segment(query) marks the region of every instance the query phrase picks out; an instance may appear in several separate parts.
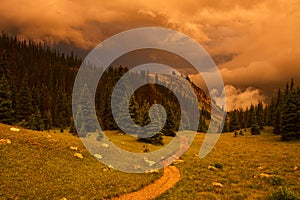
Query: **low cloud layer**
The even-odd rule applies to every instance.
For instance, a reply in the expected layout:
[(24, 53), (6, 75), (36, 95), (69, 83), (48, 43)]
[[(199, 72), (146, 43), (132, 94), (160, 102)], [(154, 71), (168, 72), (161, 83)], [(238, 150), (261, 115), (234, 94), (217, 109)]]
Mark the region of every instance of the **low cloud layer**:
[(171, 28), (184, 33), (195, 39), (211, 54), (217, 63), (223, 77), (225, 84), (235, 85), (235, 87), (246, 91), (248, 87), (258, 88), (266, 95), (270, 95), (277, 87), (281, 86), (292, 77), (299, 83), (300, 77), (300, 38), (300, 2), (296, 0), (250, 0), (241, 1), (229, 0), (224, 1), (214, 0), (168, 0), (164, 1), (158, 0), (147, 1), (141, 0), (118, 0), (110, 1), (88, 0), (84, 1), (58, 0), (49, 1), (37, 0), (28, 1), (22, 0), (2, 0), (0, 4), (0, 28), (10, 34), (17, 34), (22, 38), (38, 41), (44, 41), (50, 44), (62, 42), (74, 45), (82, 49), (90, 49), (94, 47), (100, 42), (109, 37), (122, 31), (134, 28), (148, 26), (155, 26)]
[(237, 88), (232, 85), (227, 85), (225, 86), (226, 96), (226, 100), (227, 110), (232, 110), (240, 108), (246, 109), (247, 107), (249, 108), (251, 104), (254, 105), (255, 105), (260, 101), (264, 102), (265, 98), (264, 94), (263, 96), (260, 90), (252, 87), (249, 87), (244, 90), (243, 91)]

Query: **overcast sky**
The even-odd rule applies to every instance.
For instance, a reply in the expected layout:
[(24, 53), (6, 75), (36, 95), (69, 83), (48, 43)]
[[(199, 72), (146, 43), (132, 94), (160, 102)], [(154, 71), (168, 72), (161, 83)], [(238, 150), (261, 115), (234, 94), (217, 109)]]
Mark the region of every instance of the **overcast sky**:
[[(201, 44), (213, 57), (217, 63), (223, 77), (229, 97), (229, 109), (239, 105), (248, 105), (271, 94), (274, 90), (283, 85), (292, 77), (299, 85), (300, 75), (300, 0), (294, 0), (191, 0), (115, 0), (111, 1), (95, 0), (76, 1), (72, 0), (55, 0), (51, 1), (41, 0), (0, 0), (0, 28), (10, 34), (17, 34), (22, 39), (32, 39), (36, 41), (44, 41), (50, 44), (62, 42), (74, 45), (82, 49), (91, 49), (105, 39), (122, 31), (134, 28), (148, 26), (156, 26), (170, 28), (181, 32), (191, 37)], [(197, 81), (197, 77), (193, 76), (193, 80)]]

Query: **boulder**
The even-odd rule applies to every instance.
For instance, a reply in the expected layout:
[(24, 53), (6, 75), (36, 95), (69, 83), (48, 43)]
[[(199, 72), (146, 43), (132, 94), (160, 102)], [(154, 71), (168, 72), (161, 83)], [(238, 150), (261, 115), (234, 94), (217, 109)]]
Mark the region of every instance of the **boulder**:
[(70, 149), (76, 151), (78, 150), (78, 147), (71, 146)]
[(110, 146), (108, 144), (104, 143), (102, 143), (101, 146), (105, 148), (108, 148)]
[(275, 175), (273, 175), (262, 173), (260, 173), (259, 176), (259, 178), (270, 178), (271, 177)]
[(214, 187), (222, 188), (223, 186), (224, 185), (218, 182), (214, 182), (212, 183)]
[(19, 128), (11, 127), (9, 130), (11, 131), (18, 132), (21, 130)]
[(9, 139), (0, 139), (0, 144), (6, 145), (7, 144), (11, 144), (11, 140)]
[(210, 165), (209, 167), (208, 165), (208, 169), (212, 171), (217, 171), (219, 169), (215, 167)]
[(83, 155), (79, 153), (75, 153), (74, 156), (78, 158), (83, 159)]
[(94, 154), (94, 156), (98, 159), (102, 159), (103, 158), (102, 155), (98, 154)]

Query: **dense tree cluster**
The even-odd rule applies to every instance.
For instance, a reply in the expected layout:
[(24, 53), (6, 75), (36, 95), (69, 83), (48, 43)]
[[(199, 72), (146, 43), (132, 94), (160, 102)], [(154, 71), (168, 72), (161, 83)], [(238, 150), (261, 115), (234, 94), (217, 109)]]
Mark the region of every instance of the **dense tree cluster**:
[(18, 124), (36, 130), (40, 130), (49, 129), (53, 127), (57, 127), (63, 129), (70, 125), (71, 113), (71, 93), (73, 84), (78, 68), (81, 64), (81, 60), (72, 54), (70, 55), (61, 54), (40, 43), (36, 44), (31, 41), (18, 41), (16, 37), (10, 37), (3, 33), (0, 37), (0, 122), (10, 124)]
[(300, 87), (295, 87), (293, 79), (291, 79), (290, 83), (287, 83), (284, 92), (281, 91), (281, 89), (278, 89), (277, 95), (272, 98), (271, 104), (267, 107), (266, 112), (268, 115), (266, 119), (268, 125), (274, 126), (274, 134), (281, 134), (283, 140), (295, 139), (300, 138)]
[(284, 92), (279, 88), (276, 95), (272, 98), (271, 103), (265, 106), (260, 102), (255, 106), (251, 105), (250, 109), (242, 110), (244, 109), (237, 109), (233, 111), (229, 112), (228, 118), (224, 124), (223, 132), (234, 131), (245, 128), (251, 128), (251, 133), (255, 135), (260, 134), (260, 130), (263, 130), (264, 126), (274, 126), (274, 134), (280, 134), (283, 140), (295, 139), (300, 138), (300, 87), (295, 87), (293, 79), (291, 79), (290, 83), (287, 83)]
[[(161, 118), (162, 114), (157, 111), (154, 111), (154, 116), (152, 120), (150, 119), (149, 112), (152, 105), (159, 104), (164, 107), (166, 114), (166, 121), (161, 131), (154, 136), (148, 138), (138, 137), (138, 140), (160, 145), (162, 144), (162, 135), (171, 136), (175, 136), (180, 127), (181, 115), (182, 110), (181, 110), (180, 106), (191, 106), (192, 103), (198, 107), (198, 102), (191, 101), (186, 93), (186, 90), (182, 89), (180, 85), (175, 87), (182, 100), (187, 101), (180, 105), (177, 98), (172, 91), (168, 90), (179, 80), (177, 75), (154, 76), (145, 71), (138, 73), (129, 73), (127, 88), (117, 91), (116, 93), (118, 101), (129, 98), (130, 94), (125, 93), (124, 91), (132, 89), (134, 85), (138, 84), (143, 85), (136, 90), (130, 98), (128, 110), (123, 108), (125, 107), (119, 104), (119, 114), (114, 117), (123, 119), (124, 124), (126, 124), (126, 120), (131, 120), (126, 117), (128, 111), (132, 121), (138, 126), (134, 127), (125, 127), (132, 135), (140, 131), (139, 127), (147, 127), (147, 125), (151, 123), (160, 127)], [(105, 129), (114, 130), (119, 128), (114, 119), (111, 108), (111, 96), (113, 92), (114, 86), (122, 75), (128, 71), (128, 68), (119, 67), (117, 68), (110, 68), (104, 72), (104, 74), (100, 80), (98, 85), (98, 89), (96, 95), (96, 109), (98, 113), (100, 125)], [(205, 121), (210, 117), (209, 112), (204, 109), (199, 110), (200, 114), (199, 129), (204, 130), (207, 126)], [(189, 128), (189, 122), (195, 120), (195, 113), (182, 113), (187, 118), (182, 120), (183, 123), (181, 128), (185, 129)], [(156, 84), (143, 84), (152, 78)], [(165, 77), (170, 83), (165, 83), (166, 86), (160, 85)], [(146, 132), (151, 132), (151, 130), (146, 130)]]
[[(10, 37), (3, 33), (0, 37), (0, 122), (8, 124), (17, 124), (35, 130), (48, 130), (52, 128), (58, 128), (62, 131), (69, 126), (71, 132), (75, 134), (76, 130), (72, 115), (71, 104), (72, 89), (77, 72), (82, 61), (72, 53), (69, 55), (62, 54), (55, 50), (43, 44), (30, 41), (20, 41), (15, 37)], [(183, 113), (184, 119), (180, 118), (181, 114), (181, 108), (175, 95), (168, 89), (168, 85), (165, 87), (158, 84), (162, 81), (162, 77), (154, 76), (143, 70), (141, 73), (130, 73), (129, 76), (135, 83), (145, 83), (148, 79), (153, 78), (157, 84), (147, 84), (137, 89), (130, 99), (129, 111), (131, 119), (138, 125), (143, 127), (150, 123), (149, 112), (150, 107), (155, 104), (161, 104), (165, 109), (167, 115), (166, 122), (161, 131), (161, 132), (147, 140), (139, 138), (141, 140), (157, 144), (162, 144), (162, 139), (161, 135), (175, 136), (175, 132), (179, 129), (180, 120), (184, 122), (181, 128), (185, 129), (189, 128), (189, 122), (195, 120), (195, 113)], [(111, 98), (114, 87), (118, 81), (129, 69), (125, 67), (119, 66), (117, 67), (110, 67), (104, 71), (97, 88), (95, 99), (95, 103), (98, 120), (103, 130), (114, 130), (119, 129), (113, 117), (111, 106)], [(96, 131), (96, 126), (92, 123), (86, 123), (91, 117), (91, 108), (89, 104), (82, 103), (76, 114), (77, 128), (84, 131), (79, 131), (82, 137), (86, 136), (87, 132)], [(199, 112), (201, 112), (198, 131), (207, 131), (206, 121), (210, 119), (210, 113), (204, 108), (200, 108)], [(199, 102), (190, 102), (186, 90), (182, 89), (179, 83), (176, 87), (179, 91), (185, 102), (185, 107)], [(94, 70), (104, 70), (101, 68), (94, 68), (92, 65), (86, 73), (94, 73)], [(172, 84), (177, 84), (176, 74), (168, 75), (173, 77)], [(88, 92), (82, 91), (83, 96), (79, 97), (84, 103), (85, 96)], [(83, 89), (88, 90), (88, 86)], [(120, 98), (125, 98), (122, 94)], [(136, 130), (132, 129), (133, 134)], [(134, 87), (129, 84), (128, 87)]]

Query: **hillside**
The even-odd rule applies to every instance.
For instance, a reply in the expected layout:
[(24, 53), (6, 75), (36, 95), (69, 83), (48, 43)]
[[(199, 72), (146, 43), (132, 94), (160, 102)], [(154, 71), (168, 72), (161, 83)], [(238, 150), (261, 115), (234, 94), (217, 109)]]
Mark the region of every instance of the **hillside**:
[[(10, 139), (12, 143), (6, 145), (0, 144), (0, 168), (1, 172), (0, 199), (60, 199), (64, 197), (68, 199), (107, 199), (141, 189), (160, 177), (163, 173), (133, 174), (127, 174), (109, 168), (103, 165), (91, 156), (82, 145), (81, 140), (67, 133), (41, 132), (31, 131), (23, 129), (19, 132), (13, 132), (9, 130), (10, 126), (0, 124), (0, 139)], [(299, 141), (287, 142), (280, 141), (280, 136), (271, 134), (272, 129), (268, 127), (258, 136), (251, 136), (250, 132), (244, 131), (245, 136), (233, 137), (233, 133), (223, 133), (217, 144), (208, 156), (200, 160), (197, 154), (205, 134), (198, 133), (191, 147), (181, 158), (183, 162), (176, 165), (179, 169), (181, 174), (181, 179), (174, 187), (161, 195), (156, 199), (225, 199), (237, 200), (242, 199), (263, 199), (267, 197), (280, 187), (287, 186), (296, 193), (300, 194), (300, 187), (299, 183), (300, 177), (300, 158), (298, 153), (300, 149)], [(113, 143), (129, 151), (142, 152), (144, 144), (127, 135), (122, 135), (117, 131), (106, 132)], [(83, 154), (83, 159), (73, 157), (75, 151), (71, 150), (71, 146), (79, 147), (77, 152)], [(209, 170), (208, 165), (222, 166), (222, 169)], [(213, 181), (224, 185), (220, 188), (213, 186)], [(150, 152), (160, 147), (149, 145)], [(169, 137), (164, 137), (164, 140), (169, 141)]]
[[(0, 150), (1, 154), (0, 161), (0, 199), (60, 199), (64, 197), (68, 199), (102, 199), (137, 190), (151, 183), (162, 175), (161, 173), (141, 174), (127, 174), (111, 169), (97, 161), (84, 147), (79, 138), (66, 133), (43, 132), (34, 131), (23, 129), (19, 132), (13, 132), (9, 130), (10, 126), (0, 124), (0, 139), (10, 139), (12, 144), (0, 144)], [(83, 154), (83, 160), (74, 156), (75, 152)], [(78, 147), (78, 151), (71, 150), (70, 146)]]

